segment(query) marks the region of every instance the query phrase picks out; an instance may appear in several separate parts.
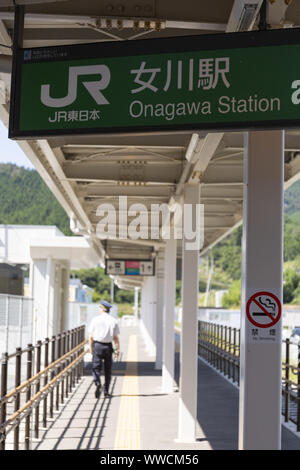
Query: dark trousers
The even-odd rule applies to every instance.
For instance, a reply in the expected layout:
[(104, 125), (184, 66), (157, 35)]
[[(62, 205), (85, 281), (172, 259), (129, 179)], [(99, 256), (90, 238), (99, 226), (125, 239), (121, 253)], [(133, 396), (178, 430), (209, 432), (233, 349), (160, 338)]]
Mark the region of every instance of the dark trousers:
[(104, 343), (94, 342), (93, 355), (93, 363), (92, 370), (94, 381), (96, 385), (101, 385), (101, 381), (100, 376), (102, 365), (102, 360), (104, 363), (105, 388), (107, 392), (109, 387), (111, 379), (112, 365), (112, 351), (113, 353), (112, 343)]

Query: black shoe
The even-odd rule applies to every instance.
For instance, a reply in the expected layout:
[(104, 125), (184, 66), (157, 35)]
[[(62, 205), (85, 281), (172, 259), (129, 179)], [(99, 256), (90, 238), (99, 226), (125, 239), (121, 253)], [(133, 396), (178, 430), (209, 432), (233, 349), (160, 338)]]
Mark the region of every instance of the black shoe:
[(100, 396), (101, 389), (101, 385), (96, 385), (95, 394), (95, 398), (97, 398), (97, 400)]
[(106, 390), (105, 389), (104, 394), (105, 398), (110, 398), (113, 396)]

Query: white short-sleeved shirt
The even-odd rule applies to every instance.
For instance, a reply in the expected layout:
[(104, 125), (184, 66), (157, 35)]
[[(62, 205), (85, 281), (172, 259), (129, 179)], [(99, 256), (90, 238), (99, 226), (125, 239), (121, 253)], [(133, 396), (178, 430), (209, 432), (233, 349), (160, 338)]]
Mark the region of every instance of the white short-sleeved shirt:
[(92, 319), (89, 328), (89, 334), (93, 339), (95, 341), (103, 342), (108, 343), (113, 341), (113, 337), (119, 334), (119, 327), (116, 319), (107, 313), (103, 312)]

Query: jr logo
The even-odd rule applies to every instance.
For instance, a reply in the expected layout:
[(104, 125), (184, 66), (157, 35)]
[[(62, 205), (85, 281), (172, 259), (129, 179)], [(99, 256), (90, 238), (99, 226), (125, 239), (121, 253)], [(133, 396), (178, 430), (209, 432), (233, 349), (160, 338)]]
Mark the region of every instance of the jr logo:
[(68, 94), (62, 98), (52, 98), (50, 95), (50, 84), (43, 84), (41, 87), (41, 100), (43, 104), (49, 107), (56, 108), (68, 106), (76, 100), (77, 96), (78, 77), (81, 75), (92, 75), (99, 74), (101, 75), (101, 79), (97, 81), (82, 81), (83, 84), (97, 104), (109, 104), (109, 102), (100, 91), (105, 89), (109, 85), (110, 79), (110, 69), (105, 65), (91, 65), (87, 66), (73, 66), (69, 67)]

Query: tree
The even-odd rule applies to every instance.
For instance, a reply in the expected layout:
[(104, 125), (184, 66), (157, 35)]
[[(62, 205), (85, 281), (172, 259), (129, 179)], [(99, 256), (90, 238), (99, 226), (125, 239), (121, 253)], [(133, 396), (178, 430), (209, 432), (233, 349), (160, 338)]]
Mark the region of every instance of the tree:
[(225, 293), (222, 299), (222, 307), (227, 308), (240, 307), (241, 297), (241, 279), (234, 281), (230, 287), (228, 293)]
[(300, 276), (296, 273), (296, 271), (291, 268), (289, 268), (284, 271), (283, 278), (284, 282), (283, 283), (283, 301), (284, 303), (288, 303), (292, 302), (297, 292), (296, 292), (299, 287)]
[[(109, 301), (111, 300), (110, 290), (111, 288), (111, 278), (105, 274), (104, 268), (98, 267), (97, 268), (85, 269), (74, 270), (70, 273), (75, 277), (80, 279), (82, 283), (94, 289), (94, 293), (93, 297), (94, 301), (106, 300)], [(120, 289), (115, 284), (114, 289), (114, 301), (117, 303), (133, 303), (134, 299), (134, 292), (126, 290)]]

